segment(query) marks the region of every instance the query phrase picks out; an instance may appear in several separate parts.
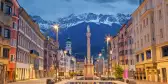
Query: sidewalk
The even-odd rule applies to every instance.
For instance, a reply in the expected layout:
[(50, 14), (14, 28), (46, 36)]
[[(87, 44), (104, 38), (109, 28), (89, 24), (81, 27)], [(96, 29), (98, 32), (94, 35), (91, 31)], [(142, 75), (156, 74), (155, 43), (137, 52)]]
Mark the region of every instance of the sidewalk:
[(167, 84), (167, 83), (155, 82), (147, 81), (141, 80), (143, 81), (137, 80), (136, 79), (136, 83), (139, 84)]
[(50, 78), (42, 78), (38, 79), (33, 79), (20, 81), (9, 83), (7, 84), (46, 84), (46, 80), (48, 79), (52, 79)]
[(66, 79), (57, 83), (54, 84), (65, 84), (69, 82), (76, 81), (73, 79), (69, 79), (71, 80)]

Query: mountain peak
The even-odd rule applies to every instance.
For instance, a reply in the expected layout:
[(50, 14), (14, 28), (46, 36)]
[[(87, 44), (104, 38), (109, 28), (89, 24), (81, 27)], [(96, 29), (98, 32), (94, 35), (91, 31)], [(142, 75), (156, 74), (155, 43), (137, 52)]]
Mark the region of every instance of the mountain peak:
[(77, 15), (73, 14), (68, 15), (70, 16), (59, 18), (58, 20), (54, 21), (48, 21), (43, 19), (39, 16), (35, 15), (36, 16), (31, 16), (35, 22), (36, 21), (39, 24), (42, 30), (47, 30), (45, 29), (51, 28), (51, 26), (55, 24), (59, 24), (60, 26), (60, 28), (68, 28), (74, 26), (83, 22), (92, 22), (98, 24), (105, 24), (111, 26), (112, 26), (113, 22), (114, 23), (121, 25), (123, 24), (131, 17), (130, 14), (117, 13), (116, 15), (104, 14), (100, 14), (88, 13), (84, 13), (82, 14)]
[(91, 27), (91, 31), (95, 31), (93, 32), (92, 33), (92, 39), (91, 43), (95, 43), (92, 45), (92, 49), (96, 51), (92, 51), (92, 54), (96, 53), (94, 52), (99, 52), (99, 51), (104, 45), (104, 36), (107, 34), (115, 35), (119, 30), (121, 26), (121, 24), (125, 23), (129, 18), (130, 20), (130, 16), (129, 14), (125, 14), (119, 13), (115, 15), (105, 14), (104, 14), (84, 13), (82, 14), (77, 15), (73, 14), (70, 14), (69, 16), (61, 18), (55, 21), (48, 21), (43, 19), (39, 16), (32, 16), (33, 20), (37, 22), (39, 24), (41, 31), (44, 35), (49, 36), (55, 38), (55, 33), (52, 28), (52, 27), (54, 24), (58, 24), (60, 25), (59, 38), (60, 43), (60, 47), (65, 47), (65, 42), (67, 38), (67, 36), (70, 36), (72, 40), (72, 42), (73, 52), (77, 52), (75, 53), (81, 52), (81, 53), (85, 52), (86, 48), (85, 44), (86, 40), (86, 36), (84, 35), (86, 32), (86, 26), (89, 24)]

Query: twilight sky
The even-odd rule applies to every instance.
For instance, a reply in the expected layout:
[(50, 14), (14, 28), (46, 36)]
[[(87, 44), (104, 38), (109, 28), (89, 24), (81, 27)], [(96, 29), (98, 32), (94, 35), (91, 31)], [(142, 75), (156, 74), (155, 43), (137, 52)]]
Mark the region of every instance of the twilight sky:
[(58, 18), (67, 16), (73, 13), (76, 14), (89, 13), (104, 14), (108, 14), (125, 13), (129, 13), (131, 14), (138, 6), (138, 4), (139, 0), (18, 0), (18, 1), (22, 7), (24, 7), (27, 12), (32, 15), (38, 15), (47, 20), (56, 20)]

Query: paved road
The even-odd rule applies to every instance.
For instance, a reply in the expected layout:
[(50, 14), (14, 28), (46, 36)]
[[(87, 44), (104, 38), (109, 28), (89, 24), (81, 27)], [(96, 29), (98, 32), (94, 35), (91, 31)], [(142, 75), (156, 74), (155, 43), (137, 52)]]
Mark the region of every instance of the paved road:
[(33, 79), (29, 80), (21, 81), (10, 83), (7, 84), (46, 84), (46, 79), (49, 79), (47, 78), (42, 78), (40, 79)]
[(137, 80), (136, 83), (139, 84), (167, 84), (167, 83), (155, 82), (145, 81), (141, 81)]

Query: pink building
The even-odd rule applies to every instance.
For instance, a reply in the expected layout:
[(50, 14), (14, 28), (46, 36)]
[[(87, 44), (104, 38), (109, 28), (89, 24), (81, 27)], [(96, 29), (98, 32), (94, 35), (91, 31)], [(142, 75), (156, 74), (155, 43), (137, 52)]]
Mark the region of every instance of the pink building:
[(118, 35), (118, 39), (119, 45), (118, 44), (119, 52), (119, 59), (120, 63), (119, 63), (124, 70), (123, 78), (128, 78), (128, 57), (127, 53), (128, 55), (127, 46), (127, 37), (126, 26), (128, 25), (124, 24), (123, 24), (121, 29), (120, 30)]

